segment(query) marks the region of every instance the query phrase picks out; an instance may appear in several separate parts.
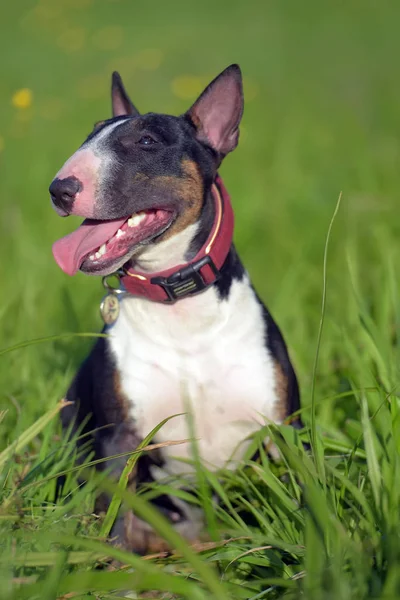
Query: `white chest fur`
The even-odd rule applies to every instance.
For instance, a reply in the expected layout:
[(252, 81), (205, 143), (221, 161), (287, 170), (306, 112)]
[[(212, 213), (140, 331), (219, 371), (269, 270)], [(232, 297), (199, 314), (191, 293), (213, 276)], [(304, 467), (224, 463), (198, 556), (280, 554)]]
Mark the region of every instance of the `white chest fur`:
[[(111, 346), (120, 376), (122, 389), (129, 403), (131, 417), (140, 436), (145, 436), (165, 418), (179, 413), (191, 411), (200, 453), (209, 468), (217, 468), (228, 464), (233, 467), (250, 442), (241, 442), (268, 420), (276, 421), (277, 396), (274, 363), (265, 345), (265, 328), (261, 309), (246, 277), (243, 281), (233, 281), (228, 300), (220, 300), (217, 291), (211, 288), (202, 294), (182, 300), (173, 305), (163, 305), (142, 299), (129, 297), (122, 300), (120, 318), (110, 330)], [(190, 443), (164, 448), (165, 470), (170, 473), (179, 473), (190, 470), (190, 466), (174, 458), (190, 458)], [(157, 441), (177, 440), (189, 437), (187, 416), (178, 416), (166, 423), (156, 436)]]

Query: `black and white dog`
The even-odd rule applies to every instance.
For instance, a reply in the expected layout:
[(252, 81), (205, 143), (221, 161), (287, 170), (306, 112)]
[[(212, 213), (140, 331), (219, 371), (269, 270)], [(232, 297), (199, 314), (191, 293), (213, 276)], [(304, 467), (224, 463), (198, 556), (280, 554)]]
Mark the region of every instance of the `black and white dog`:
[[(74, 380), (67, 397), (75, 403), (64, 410), (64, 425), (86, 421), (86, 431), (102, 429), (94, 435), (94, 450), (99, 458), (135, 449), (139, 442), (166, 417), (192, 411), (200, 455), (208, 468), (235, 467), (250, 443), (249, 437), (267, 422), (280, 423), (299, 407), (298, 384), (280, 331), (254, 290), (232, 243), (233, 215), (229, 197), (217, 173), (223, 158), (237, 146), (243, 107), (242, 81), (239, 66), (231, 65), (216, 78), (184, 115), (140, 114), (130, 100), (117, 73), (112, 77), (112, 118), (99, 123), (76, 153), (66, 162), (50, 186), (51, 199), (59, 216), (78, 215), (86, 219), (77, 230), (54, 244), (53, 252), (58, 265), (71, 276), (79, 270), (87, 274), (106, 276), (116, 273), (120, 281), (120, 289), (107, 295), (101, 307), (108, 338), (100, 338)], [(191, 443), (162, 448), (158, 453), (141, 457), (135, 477), (135, 485), (166, 475), (191, 471), (190, 458)], [(157, 539), (146, 524), (127, 513), (112, 531), (126, 547), (140, 553), (155, 549)], [(199, 518), (185, 503), (166, 497), (159, 505), (177, 529), (190, 540), (198, 536)], [(171, 418), (156, 435), (155, 443), (188, 438), (187, 415)]]

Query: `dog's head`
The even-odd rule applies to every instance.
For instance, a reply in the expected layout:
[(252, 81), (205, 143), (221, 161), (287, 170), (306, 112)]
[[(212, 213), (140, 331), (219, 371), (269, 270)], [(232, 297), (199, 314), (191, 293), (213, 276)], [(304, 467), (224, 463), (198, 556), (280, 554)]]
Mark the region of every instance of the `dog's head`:
[(105, 275), (114, 272), (130, 261), (136, 261), (140, 255), (143, 265), (157, 246), (164, 254), (170, 250), (166, 240), (180, 240), (183, 254), (187, 253), (196, 236), (201, 239), (201, 218), (206, 211), (207, 201), (217, 169), (225, 155), (234, 149), (238, 143), (239, 125), (243, 111), (243, 98), (241, 74), (238, 65), (232, 65), (215, 78), (188, 111), (179, 117), (150, 113), (141, 115), (130, 100), (117, 73), (112, 77), (112, 118), (99, 122), (83, 144), (63, 166), (49, 187), (53, 205), (59, 216), (78, 215), (86, 219), (77, 230), (54, 244), (53, 253), (60, 267), (71, 276), (79, 270), (89, 274)]

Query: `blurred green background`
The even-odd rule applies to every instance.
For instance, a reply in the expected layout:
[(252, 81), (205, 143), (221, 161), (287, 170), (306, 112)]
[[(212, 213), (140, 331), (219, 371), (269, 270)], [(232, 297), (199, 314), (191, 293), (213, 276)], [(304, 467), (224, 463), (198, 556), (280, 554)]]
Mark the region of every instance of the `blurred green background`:
[[(37, 337), (70, 332), (97, 331), (101, 326), (97, 308), (102, 295), (101, 280), (80, 274), (70, 279), (56, 266), (51, 253), (51, 243), (77, 226), (77, 219), (60, 219), (51, 208), (47, 188), (56, 172), (90, 132), (93, 123), (110, 115), (110, 76), (113, 69), (119, 70), (133, 100), (140, 110), (179, 114), (187, 108), (206, 84), (230, 63), (238, 62), (243, 70), (246, 102), (240, 145), (220, 170), (232, 197), (236, 215), (235, 241), (256, 287), (283, 329), (301, 382), (304, 404), (309, 403), (322, 291), (322, 263), (326, 233), (339, 193), (343, 191), (342, 205), (333, 231), (328, 262), (328, 305), (317, 381), (318, 400), (347, 388), (352, 355), (345, 350), (347, 341), (353, 339), (357, 351), (362, 352), (355, 288), (386, 339), (391, 339), (389, 310), (381, 297), (395, 296), (399, 272), (398, 199), (400, 188), (400, 96), (398, 71), (400, 3), (381, 1), (260, 0), (137, 2), (130, 0), (22, 0), (2, 5), (0, 19), (0, 209), (1, 295), (0, 348)], [(62, 395), (73, 372), (90, 345), (90, 340), (68, 339), (19, 350), (2, 356), (0, 368), (1, 406), (9, 409), (0, 429), (5, 444), (17, 422), (22, 429)], [(348, 408), (321, 402), (321, 423), (339, 423)]]

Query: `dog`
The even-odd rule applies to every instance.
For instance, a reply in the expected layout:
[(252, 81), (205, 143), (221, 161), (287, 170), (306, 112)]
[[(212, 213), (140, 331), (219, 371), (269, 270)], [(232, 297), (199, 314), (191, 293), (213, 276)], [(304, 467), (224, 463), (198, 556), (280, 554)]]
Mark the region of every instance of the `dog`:
[[(71, 385), (66, 398), (72, 402), (62, 413), (63, 426), (93, 432), (94, 454), (98, 459), (133, 450), (162, 421), (172, 416), (154, 436), (155, 443), (189, 438), (188, 413), (192, 414), (199, 455), (209, 469), (236, 468), (251, 442), (251, 435), (268, 422), (280, 424), (300, 407), (298, 383), (281, 332), (254, 289), (233, 244), (233, 215), (230, 198), (217, 172), (224, 157), (237, 146), (244, 105), (241, 70), (238, 65), (231, 65), (212, 81), (187, 112), (179, 117), (153, 113), (141, 114), (132, 103), (117, 72), (112, 75), (112, 118), (97, 123), (92, 132), (57, 174), (49, 189), (53, 206), (60, 216), (76, 215), (86, 218), (78, 229), (52, 245), (56, 262), (69, 276), (78, 272), (102, 276), (108, 292), (101, 306), (107, 337), (99, 338)], [(141, 457), (129, 484), (137, 486), (170, 475), (190, 474), (194, 468), (191, 462), (191, 442), (165, 447)], [(111, 535), (124, 547), (141, 554), (155, 550), (159, 541), (150, 527), (129, 511), (118, 518)], [(178, 532), (190, 540), (197, 539), (202, 526), (201, 514), (180, 499), (164, 496), (156, 502)], [(110, 466), (115, 477), (119, 477), (126, 462), (114, 459)], [(113, 291), (107, 278), (116, 273), (120, 287)], [(299, 418), (291, 424), (301, 426)]]

